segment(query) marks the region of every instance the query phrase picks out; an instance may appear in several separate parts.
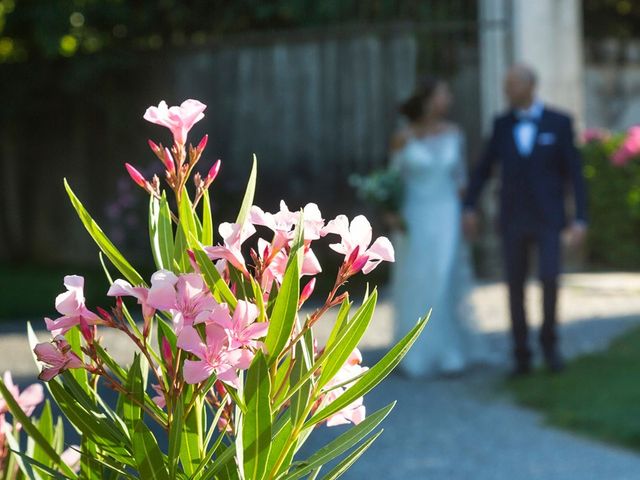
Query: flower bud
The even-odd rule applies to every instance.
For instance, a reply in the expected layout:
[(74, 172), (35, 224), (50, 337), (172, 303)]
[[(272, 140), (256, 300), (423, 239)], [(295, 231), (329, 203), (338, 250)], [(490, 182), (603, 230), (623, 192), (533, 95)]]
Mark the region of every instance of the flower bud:
[(131, 178), (137, 185), (146, 190), (148, 183), (142, 174), (136, 169), (131, 165), (129, 163), (125, 163), (125, 166)]
[(164, 164), (168, 172), (172, 173), (175, 172), (175, 163), (173, 158), (169, 149), (165, 147), (164, 154), (162, 158)]
[(150, 148), (153, 152), (154, 154), (159, 155), (161, 154), (161, 148), (154, 142), (150, 139), (148, 139), (148, 144)]
[(219, 158), (214, 164), (209, 171), (205, 180), (205, 182), (207, 186), (209, 185), (214, 181), (218, 174), (221, 167), (221, 161)]
[(302, 291), (300, 296), (299, 305), (301, 305), (310, 297), (314, 290), (316, 282), (316, 278), (314, 277), (306, 284)]
[(352, 251), (348, 257), (345, 262), (347, 265), (351, 265), (355, 262), (359, 255), (360, 246), (356, 246), (354, 250)]
[(79, 327), (82, 335), (87, 343), (90, 344), (93, 342), (93, 331), (89, 325), (88, 324), (85, 318), (81, 315), (79, 321)]
[(206, 133), (201, 140), (196, 148), (197, 148), (198, 153), (201, 153), (205, 148), (207, 144), (208, 140), (208, 136)]
[(358, 273), (365, 265), (368, 262), (369, 258), (366, 254), (357, 258), (350, 267), (349, 270), (349, 274), (352, 275)]

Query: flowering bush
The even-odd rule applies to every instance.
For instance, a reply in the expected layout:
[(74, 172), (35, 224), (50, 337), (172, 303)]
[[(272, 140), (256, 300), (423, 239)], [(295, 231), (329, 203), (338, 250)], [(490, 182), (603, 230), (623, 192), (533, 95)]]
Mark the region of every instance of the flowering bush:
[(631, 269), (640, 268), (640, 252), (637, 247), (637, 240), (640, 236), (640, 127), (633, 127), (625, 133), (612, 133), (599, 129), (586, 130), (582, 149), (585, 165), (584, 169), (589, 189), (590, 213), (590, 225), (588, 237), (588, 251), (589, 259), (594, 265), (609, 268)]
[[(6, 477), (18, 468), (28, 479), (48, 475), (56, 478), (231, 479), (277, 479), (316, 478), (321, 467), (337, 457), (347, 455), (325, 478), (337, 478), (356, 461), (380, 433), (374, 431), (394, 405), (367, 414), (362, 398), (397, 365), (427, 323), (424, 318), (377, 364), (367, 370), (357, 347), (373, 316), (377, 295), (373, 289), (354, 312), (344, 285), (354, 274), (371, 272), (381, 261), (393, 261), (393, 248), (384, 236), (373, 240), (370, 223), (360, 215), (349, 221), (343, 214), (326, 223), (317, 205), (309, 204), (299, 211), (290, 211), (283, 201), (278, 212), (270, 213), (252, 205), (256, 178), (256, 160), (236, 222), (219, 224), (220, 243), (215, 244), (209, 190), (221, 167), (218, 160), (204, 176), (194, 172), (208, 141), (206, 136), (194, 147), (187, 144), (188, 131), (204, 116), (205, 104), (189, 99), (179, 107), (149, 107), (143, 118), (170, 129), (174, 137), (171, 149), (150, 141), (150, 148), (165, 167), (166, 191), (157, 176), (147, 179), (131, 164), (125, 166), (133, 181), (149, 195), (149, 239), (157, 270), (147, 282), (104, 234), (65, 181), (65, 187), (82, 223), (121, 278), (113, 279), (111, 269), (103, 262), (110, 285), (107, 295), (115, 299), (110, 310), (85, 305), (83, 277), (71, 275), (64, 278), (65, 291), (55, 299), (59, 318), (44, 320), (53, 340), (39, 343), (29, 325), (29, 337), (47, 389), (67, 420), (81, 435), (80, 445), (66, 450), (60, 421), (54, 427), (48, 403), (39, 418), (30, 418), (36, 403), (42, 402), (42, 388), (35, 384), (20, 395), (8, 376), (0, 384), (0, 445)], [(323, 270), (314, 253), (313, 242), (326, 235), (338, 239), (329, 247), (343, 257), (333, 288), (321, 306), (302, 318), (300, 309), (313, 292), (316, 276)], [(352, 428), (306, 459), (298, 459), (298, 451), (315, 427), (322, 425), (354, 424)], [(130, 366), (119, 365), (99, 341), (103, 329), (116, 329), (131, 346), (134, 354)], [(319, 346), (312, 329), (331, 308), (339, 309), (327, 344)], [(117, 392), (117, 403), (111, 406), (100, 395), (105, 387)], [(25, 452), (17, 432), (22, 428), (30, 438)], [(14, 428), (6, 428), (5, 413), (11, 412)], [(253, 240), (258, 230), (269, 235)], [(187, 185), (190, 178), (195, 185), (191, 193)]]

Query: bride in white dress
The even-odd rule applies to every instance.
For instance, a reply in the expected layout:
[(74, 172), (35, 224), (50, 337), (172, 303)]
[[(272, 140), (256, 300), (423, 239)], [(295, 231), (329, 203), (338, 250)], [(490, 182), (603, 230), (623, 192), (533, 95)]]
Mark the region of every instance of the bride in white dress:
[(395, 241), (396, 257), (393, 273), (396, 336), (400, 337), (412, 328), (417, 320), (432, 309), (432, 315), (423, 333), (400, 365), (408, 376), (424, 376), (459, 373), (471, 364), (483, 359), (484, 353), (480, 336), (473, 327), (473, 312), (467, 298), (473, 281), (468, 248), (462, 237), (461, 226), (461, 193), (465, 185), (464, 136), (458, 127), (444, 120), (452, 100), (446, 83), (430, 78), (421, 81), (416, 92), (401, 108), (401, 113), (408, 119), (408, 125), (393, 136), (391, 144), (391, 165), (400, 171), (404, 184), (404, 200), (400, 216), (390, 220), (396, 225)]

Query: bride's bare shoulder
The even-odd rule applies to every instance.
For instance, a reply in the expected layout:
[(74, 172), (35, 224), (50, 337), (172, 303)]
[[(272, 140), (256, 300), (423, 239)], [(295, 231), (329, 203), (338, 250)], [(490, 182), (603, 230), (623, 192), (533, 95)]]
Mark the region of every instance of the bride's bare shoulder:
[(406, 127), (399, 129), (393, 133), (390, 142), (390, 147), (391, 153), (402, 149), (413, 135), (413, 133), (410, 127)]

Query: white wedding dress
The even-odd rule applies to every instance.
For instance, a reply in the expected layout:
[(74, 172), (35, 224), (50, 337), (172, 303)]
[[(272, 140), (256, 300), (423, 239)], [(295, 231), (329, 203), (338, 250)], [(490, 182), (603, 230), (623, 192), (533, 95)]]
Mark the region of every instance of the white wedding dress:
[(404, 201), (401, 213), (407, 230), (395, 234), (396, 261), (393, 271), (393, 293), (395, 309), (396, 338), (400, 338), (413, 327), (418, 319), (432, 309), (432, 314), (424, 331), (405, 357), (400, 367), (408, 376), (427, 376), (460, 372), (471, 364), (483, 360), (485, 353), (479, 333), (473, 327), (473, 311), (467, 299), (473, 280), (468, 247), (461, 236), (461, 206), (459, 192), (465, 182), (464, 137), (458, 129), (452, 128), (439, 134), (410, 138), (403, 148), (394, 153), (391, 165), (400, 171), (404, 182)]

